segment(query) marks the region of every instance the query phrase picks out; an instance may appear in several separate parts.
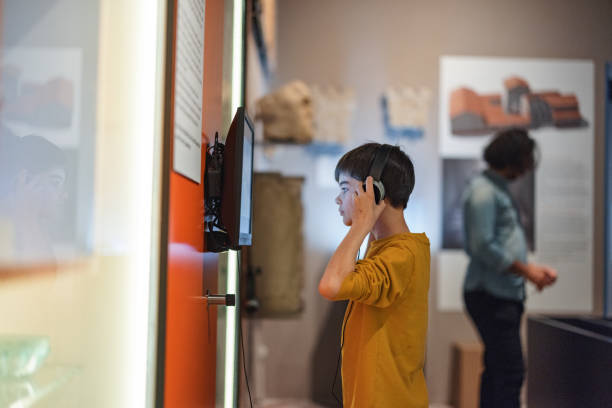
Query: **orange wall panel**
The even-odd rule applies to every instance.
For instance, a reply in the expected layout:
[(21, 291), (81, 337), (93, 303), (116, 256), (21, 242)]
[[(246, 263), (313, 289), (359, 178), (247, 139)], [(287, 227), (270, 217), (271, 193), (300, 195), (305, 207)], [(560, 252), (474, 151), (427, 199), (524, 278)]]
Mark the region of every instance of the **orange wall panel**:
[[(164, 406), (169, 408), (204, 407), (213, 407), (215, 402), (217, 312), (215, 307), (207, 308), (206, 303), (196, 298), (204, 295), (206, 287), (215, 293), (217, 284), (217, 254), (203, 254), (204, 246), (203, 204), (204, 182), (198, 184), (174, 172), (171, 163), (169, 187), (169, 239), (167, 281), (165, 364), (164, 377)], [(214, 137), (214, 132), (220, 130), (222, 106), (223, 34), (224, 2), (220, 0), (207, 0), (205, 14), (205, 42), (203, 92), (203, 139)], [(202, 174), (204, 169), (206, 148), (202, 147)]]

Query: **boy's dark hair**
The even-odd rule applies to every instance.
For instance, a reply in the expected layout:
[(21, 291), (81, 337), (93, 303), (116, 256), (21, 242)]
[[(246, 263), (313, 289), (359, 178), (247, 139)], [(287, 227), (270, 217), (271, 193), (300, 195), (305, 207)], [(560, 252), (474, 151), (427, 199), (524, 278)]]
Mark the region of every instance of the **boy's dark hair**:
[[(382, 173), (381, 180), (385, 188), (386, 196), (393, 207), (398, 208), (406, 208), (408, 200), (413, 190), (415, 182), (414, 166), (408, 155), (401, 151), (398, 146), (385, 145), (391, 148), (388, 161)], [(365, 181), (377, 150), (382, 145), (378, 143), (367, 143), (356, 148), (344, 154), (337, 164), (335, 171), (335, 180), (339, 181), (340, 174), (344, 173), (360, 181)]]
[(537, 146), (535, 140), (531, 138), (525, 129), (517, 128), (509, 128), (498, 132), (494, 138), (484, 150), (483, 158), (492, 169), (500, 170), (510, 168), (521, 173), (524, 173), (535, 168), (537, 159), (536, 161)]

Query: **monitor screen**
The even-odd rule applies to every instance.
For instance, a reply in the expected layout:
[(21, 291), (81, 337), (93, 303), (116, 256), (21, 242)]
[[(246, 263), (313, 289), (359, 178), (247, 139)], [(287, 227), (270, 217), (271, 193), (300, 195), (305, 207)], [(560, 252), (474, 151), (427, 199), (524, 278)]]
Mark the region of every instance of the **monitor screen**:
[(253, 131), (245, 117), (244, 124), (244, 130), (242, 162), (241, 192), (240, 215), (240, 221), (239, 232), (241, 236), (245, 234), (251, 235), (251, 211), (252, 183), (253, 165), (252, 161), (253, 155)]
[(254, 128), (244, 108), (239, 107), (229, 129), (226, 139), (223, 156), (223, 182), (221, 205), (221, 224), (227, 236), (226, 242), (221, 246), (235, 249), (252, 244), (252, 222), (251, 218), (252, 210), (253, 155), (254, 147)]

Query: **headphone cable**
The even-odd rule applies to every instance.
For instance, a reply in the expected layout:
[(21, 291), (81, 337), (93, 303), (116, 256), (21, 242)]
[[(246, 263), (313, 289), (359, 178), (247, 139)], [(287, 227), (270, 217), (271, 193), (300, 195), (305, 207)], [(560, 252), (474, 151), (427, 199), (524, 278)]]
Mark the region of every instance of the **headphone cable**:
[(339, 408), (341, 406), (341, 402), (335, 392), (335, 385), (338, 374), (338, 371), (342, 354), (342, 350), (344, 345), (344, 341), (346, 325), (349, 319), (351, 312), (352, 312), (353, 302), (349, 300), (348, 311), (343, 323), (341, 341), (341, 346), (338, 355), (337, 364), (335, 369), (335, 373), (331, 391), (334, 398), (338, 404)]
[(247, 389), (249, 397), (250, 407), (253, 408), (252, 396), (251, 395), (250, 388), (248, 380), (247, 370), (246, 366), (246, 362), (243, 339), (242, 330), (242, 321), (240, 324), (240, 340), (242, 352), (243, 367)]
[[(334, 379), (332, 385), (331, 392), (339, 407), (341, 407), (341, 401), (335, 393), (335, 385), (338, 373), (338, 371), (342, 354), (342, 350), (344, 345), (345, 332), (346, 326), (351, 314), (353, 306), (353, 301), (349, 301), (348, 307), (348, 312), (343, 322), (342, 328), (341, 339), (341, 346), (338, 355), (337, 363), (335, 371)], [(358, 262), (360, 259), (360, 249), (359, 247), (357, 256), (355, 261)], [(367, 250), (366, 255), (367, 257)]]

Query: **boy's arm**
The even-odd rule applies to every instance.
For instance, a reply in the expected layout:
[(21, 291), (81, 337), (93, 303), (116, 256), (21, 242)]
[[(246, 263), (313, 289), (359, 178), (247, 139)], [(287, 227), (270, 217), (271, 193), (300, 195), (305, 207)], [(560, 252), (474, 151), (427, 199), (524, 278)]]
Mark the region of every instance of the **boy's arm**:
[(323, 276), (319, 284), (319, 291), (322, 296), (332, 301), (338, 293), (345, 278), (354, 270), (356, 257), (359, 249), (369, 230), (366, 230), (362, 227), (357, 227), (353, 225), (332, 256), (326, 268)]
[(366, 180), (366, 192), (359, 188), (354, 198), (354, 206), (351, 226), (347, 234), (332, 256), (326, 268), (323, 276), (319, 284), (319, 291), (321, 295), (328, 299), (332, 300), (337, 295), (344, 280), (354, 269), (357, 253), (366, 235), (371, 231), (380, 215), (385, 207), (385, 201), (375, 204), (373, 189), (373, 179), (369, 176)]

